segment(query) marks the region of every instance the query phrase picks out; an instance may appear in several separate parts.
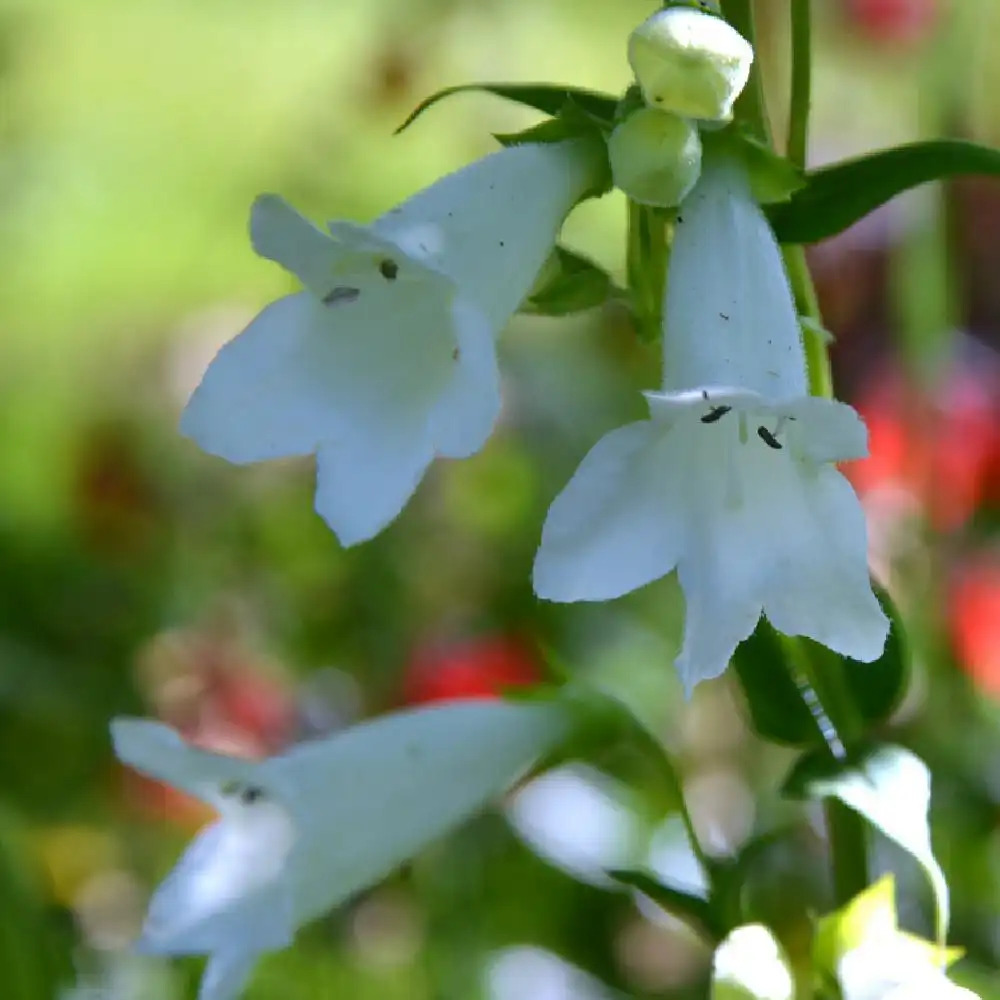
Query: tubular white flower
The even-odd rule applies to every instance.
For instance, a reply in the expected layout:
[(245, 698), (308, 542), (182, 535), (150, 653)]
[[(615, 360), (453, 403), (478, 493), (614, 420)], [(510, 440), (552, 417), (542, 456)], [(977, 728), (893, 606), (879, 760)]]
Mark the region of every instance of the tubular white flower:
[(776, 242), (739, 166), (711, 156), (693, 193), (683, 203), (670, 259), (664, 313), (664, 391), (647, 394), (651, 418), (611, 432), (594, 447), (549, 511), (535, 565), (535, 590), (541, 597), (559, 601), (604, 600), (617, 597), (677, 569), (687, 605), (684, 642), (676, 665), (687, 688), (722, 673), (738, 643), (752, 632), (762, 612), (785, 634), (807, 636), (862, 662), (880, 656), (889, 625), (869, 585), (864, 514), (848, 482), (831, 464), (866, 454), (866, 429), (850, 406), (807, 395), (803, 352), (793, 301)]
[(601, 177), (604, 156), (597, 143), (575, 140), (557, 144), (530, 144), (506, 148), (444, 178), (367, 226), (333, 222), (325, 234), (275, 195), (261, 196), (252, 208), (251, 233), (255, 250), (298, 276), (306, 290), (273, 302), (215, 357), (182, 416), (181, 429), (207, 451), (237, 464), (317, 452), (318, 470), (317, 510), (346, 546), (372, 538), (399, 514), (436, 454), (457, 458), (473, 455), (486, 440), (500, 409), (500, 394), (494, 340), (524, 298), (552, 248), (565, 215)]
[(282, 755), (259, 762), (231, 759), (191, 748), (169, 727), (147, 720), (117, 719), (111, 724), (116, 753), (126, 764), (202, 799), (217, 809), (221, 818), (201, 832), (154, 895), (137, 948), (151, 954), (209, 954), (199, 1000), (229, 1000), (242, 990), (261, 952), (287, 947), (300, 925), (320, 915), (381, 878), (428, 843), (485, 805), (567, 735), (570, 723), (566, 709), (554, 703), (521, 704), (467, 702), (391, 714), (327, 738), (298, 745)]

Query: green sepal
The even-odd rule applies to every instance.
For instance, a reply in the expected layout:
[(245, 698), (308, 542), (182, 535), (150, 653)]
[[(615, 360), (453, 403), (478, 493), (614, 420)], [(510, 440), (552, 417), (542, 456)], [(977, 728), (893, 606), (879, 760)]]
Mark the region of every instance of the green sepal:
[(523, 105), (551, 116), (557, 116), (569, 100), (596, 121), (608, 129), (612, 126), (618, 101), (617, 97), (581, 88), (543, 83), (529, 84), (512, 84), (483, 82), (457, 85), (440, 90), (423, 100), (395, 131), (396, 135), (410, 126), (424, 111), (445, 98), (457, 93), (470, 92), (486, 92)]
[(607, 872), (610, 877), (624, 886), (635, 889), (647, 896), (666, 911), (714, 942), (720, 941), (726, 935), (726, 929), (716, 916), (708, 899), (695, 893), (679, 889), (663, 883), (652, 873), (640, 870), (614, 869)]
[(600, 306), (610, 299), (624, 299), (627, 293), (615, 285), (610, 276), (598, 265), (588, 258), (557, 244), (540, 273), (532, 290), (520, 308), (520, 312), (532, 315), (563, 316)]
[(878, 745), (856, 752), (844, 760), (833, 759), (828, 753), (816, 750), (807, 752), (795, 764), (783, 784), (782, 793), (787, 797), (799, 799), (818, 799), (835, 798), (860, 815), (872, 826), (914, 858), (926, 874), (934, 896), (936, 915), (936, 934), (939, 946), (945, 943), (949, 919), (949, 894), (944, 874), (932, 851), (928, 815), (930, 796), (930, 774), (923, 761), (907, 749), (892, 745)]
[(783, 243), (813, 243), (841, 232), (900, 193), (923, 183), (955, 176), (974, 174), (1000, 176), (1000, 150), (961, 140), (933, 140), (908, 144), (872, 153), (807, 172), (804, 187), (794, 193), (788, 202), (770, 207), (768, 214), (779, 241)]
[(756, 200), (763, 205), (788, 202), (791, 197), (807, 185), (805, 172), (786, 158), (777, 153), (757, 137), (742, 129), (732, 130), (732, 135), (749, 175), (752, 192)]
[[(752, 723), (758, 734), (774, 742), (803, 747), (824, 745), (824, 735), (807, 701), (813, 696), (789, 661), (786, 643), (763, 617), (751, 636), (737, 647), (732, 663), (745, 695)], [(846, 688), (857, 711), (868, 727), (884, 722), (892, 713), (905, 692), (909, 673), (908, 654), (898, 612), (888, 594), (876, 585), (873, 589), (891, 624), (883, 654), (873, 663), (863, 663), (844, 657), (811, 640), (797, 637), (794, 641), (801, 644), (815, 673), (822, 675), (823, 671), (842, 670)]]

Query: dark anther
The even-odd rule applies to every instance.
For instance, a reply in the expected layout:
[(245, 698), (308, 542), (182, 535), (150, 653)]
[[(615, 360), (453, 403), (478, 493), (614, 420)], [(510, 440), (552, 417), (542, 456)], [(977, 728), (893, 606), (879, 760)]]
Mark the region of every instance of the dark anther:
[(453, 360), (457, 361), (460, 357), (460, 349), (457, 347), (455, 347), (452, 352), (451, 356)]
[(678, 215), (676, 219), (677, 223), (683, 223), (684, 221), (683, 216), (679, 215)]
[(719, 420), (733, 408), (729, 406), (721, 405), (712, 408), (709, 413), (699, 419), (704, 424), (712, 424)]
[(257, 786), (249, 785), (242, 789), (240, 796), (241, 802), (245, 805), (251, 805), (264, 797), (264, 790)]
[(379, 270), (382, 276), (387, 280), (391, 281), (396, 279), (399, 268), (397, 262), (387, 258), (380, 261), (379, 266)]
[(719, 316), (724, 320), (727, 321), (731, 318), (730, 317), (729, 315), (721, 312), (719, 312)]
[(360, 294), (360, 289), (354, 287), (344, 286), (339, 286), (334, 288), (322, 298), (323, 303), (327, 305), (332, 305), (343, 302), (351, 302), (357, 299)]
[(770, 431), (765, 426), (759, 426), (757, 430), (758, 436), (771, 448), (777, 450), (782, 450), (782, 445)]

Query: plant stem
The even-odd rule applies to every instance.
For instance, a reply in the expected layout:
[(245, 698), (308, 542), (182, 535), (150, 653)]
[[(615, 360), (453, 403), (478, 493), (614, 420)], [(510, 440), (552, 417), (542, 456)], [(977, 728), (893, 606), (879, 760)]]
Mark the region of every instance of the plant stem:
[(790, 112), (786, 153), (789, 160), (798, 167), (805, 167), (807, 158), (808, 136), (808, 122), (811, 105), (811, 25), (812, 8), (811, 0), (792, 0), (791, 9), (792, 53), (792, 70)]
[(781, 248), (798, 315), (811, 321), (816, 329), (803, 329), (803, 339), (810, 395), (829, 398), (833, 396), (832, 374), (827, 343), (822, 330), (822, 318), (817, 297), (806, 259), (804, 247), (798, 245), (788, 245)]
[[(744, 123), (753, 135), (764, 143), (771, 145), (771, 135), (765, 105), (762, 79), (758, 62), (755, 58), (748, 82), (735, 104), (734, 112), (736, 119)], [(721, 6), (722, 12), (726, 19), (756, 50), (754, 17), (752, 0), (722, 0)]]
[(846, 904), (867, 887), (869, 883), (867, 831), (864, 820), (860, 815), (838, 800), (831, 798), (825, 801), (824, 810), (831, 857), (831, 872), (835, 904), (838, 908)]

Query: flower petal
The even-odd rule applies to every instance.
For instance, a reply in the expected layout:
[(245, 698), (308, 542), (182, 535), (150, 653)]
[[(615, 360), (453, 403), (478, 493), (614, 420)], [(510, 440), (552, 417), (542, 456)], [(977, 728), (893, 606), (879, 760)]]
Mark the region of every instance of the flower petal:
[(552, 248), (565, 216), (588, 189), (597, 187), (606, 168), (603, 147), (582, 139), (553, 144), (522, 144), (503, 149), (445, 177), (373, 222), (372, 232), (397, 244), (416, 259), (423, 260), (451, 278), (486, 314), (496, 334), (505, 325), (524, 299)]
[(789, 434), (799, 455), (806, 457), (815, 464), (845, 461), (865, 457), (868, 453), (866, 426), (855, 410), (849, 405), (829, 399), (808, 396), (794, 401), (782, 407), (781, 412), (795, 421), (795, 427), (789, 426)]
[(407, 426), (405, 419), (373, 425), (360, 423), (337, 440), (321, 446), (317, 458), (316, 510), (338, 537), (342, 545), (348, 547), (372, 538), (396, 518), (419, 484), (427, 467), (434, 457), (434, 448), (426, 425)]
[(259, 958), (259, 953), (241, 948), (228, 948), (214, 953), (205, 967), (198, 994), (198, 1000), (233, 1000), (242, 993)]
[(755, 391), (770, 401), (806, 396), (805, 366), (800, 330), (788, 279), (774, 234), (752, 195), (744, 169), (722, 157), (706, 155), (698, 184), (681, 205), (671, 251), (664, 305), (664, 389), (682, 390), (697, 386), (732, 386)]
[(769, 540), (775, 567), (763, 596), (765, 614), (776, 628), (789, 635), (805, 635), (844, 655), (867, 663), (880, 657), (890, 625), (871, 589), (868, 572), (865, 517), (859, 501), (848, 481), (833, 468), (824, 467), (813, 472), (799, 473), (797, 488), (783, 490), (780, 519), (774, 524), (775, 532)]
[(189, 745), (169, 726), (145, 719), (118, 717), (111, 721), (111, 733), (116, 755), (125, 764), (147, 775), (171, 785), (214, 805), (219, 804), (221, 787), (232, 782), (246, 782), (253, 778), (257, 765), (252, 761), (223, 756), (198, 749)]
[(348, 729), (328, 739), (305, 743), (264, 764), (268, 779), (289, 796), (301, 835), (289, 865), (294, 884), (297, 923), (312, 919), (379, 879), (431, 841), (476, 812), (566, 736), (571, 719), (560, 705), (466, 702), (394, 713)]
[(684, 506), (669, 499), (683, 485), (670, 480), (682, 467), (672, 460), (677, 440), (655, 421), (641, 421), (610, 432), (593, 447), (549, 510), (534, 567), (534, 589), (540, 597), (555, 601), (604, 600), (618, 597), (671, 571), (683, 546)]
[(273, 950), (289, 945), (294, 933), (292, 902), (282, 870), (296, 835), (289, 814), (274, 802), (266, 802), (240, 807), (199, 834), (154, 894), (137, 948), (148, 954), (201, 954), (238, 946), (253, 951)]
[(679, 563), (678, 576), (685, 598), (685, 618), (683, 644), (675, 665), (688, 697), (697, 683), (720, 676), (725, 670), (738, 644), (753, 632), (761, 613), (757, 562), (768, 559), (768, 554), (743, 544), (739, 536), (738, 521), (722, 519), (711, 526), (711, 537), (704, 537), (709, 527), (705, 524), (691, 525), (691, 530), (700, 533), (699, 541)]
[(456, 298), (451, 308), (457, 343), (457, 356), (452, 378), (437, 401), (430, 416), (430, 433), (438, 453), (451, 458), (465, 458), (477, 452), (488, 437), (500, 411), (500, 377), (493, 334), (488, 322), (478, 309), (464, 299)]
[(280, 299), (263, 310), (241, 334), (220, 349), (188, 403), (181, 418), (180, 430), (206, 451), (237, 464), (312, 453), (329, 430), (340, 421), (338, 400), (324, 376), (339, 364), (333, 338), (327, 335), (331, 317), (317, 300), (305, 292)]
[(274, 261), (298, 277), (305, 287), (320, 299), (329, 292), (336, 265), (343, 252), (330, 236), (299, 213), (282, 198), (273, 194), (258, 196), (252, 207), (250, 226), (251, 238), (255, 251), (261, 256)]

